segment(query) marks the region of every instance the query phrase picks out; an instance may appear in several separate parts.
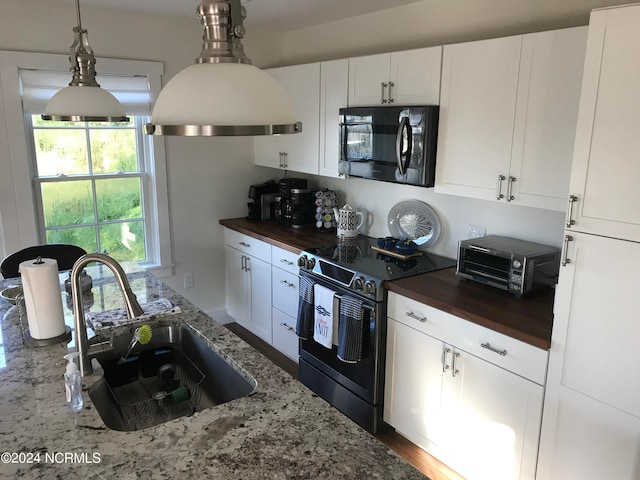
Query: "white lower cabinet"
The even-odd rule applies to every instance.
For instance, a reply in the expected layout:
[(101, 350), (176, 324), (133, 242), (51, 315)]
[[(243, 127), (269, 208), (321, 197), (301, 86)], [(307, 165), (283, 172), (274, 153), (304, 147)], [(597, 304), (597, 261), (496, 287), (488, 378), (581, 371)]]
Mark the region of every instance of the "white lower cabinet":
[[(298, 363), (298, 338), (295, 332), (298, 304), (298, 296), (299, 279), (298, 275), (276, 267), (274, 262), (272, 266), (272, 304), (273, 308), (272, 315), (273, 346), (293, 360)], [(287, 258), (285, 254), (281, 254), (277, 257)], [(275, 251), (278, 247), (272, 247)]]
[(227, 290), (227, 313), (241, 325), (270, 344), (272, 340), (271, 319), (271, 268), (270, 264), (258, 258), (247, 255), (227, 245), (225, 248), (226, 252)]
[[(392, 293), (389, 294), (384, 420), (400, 433), (470, 480), (479, 479), (535, 479), (535, 474), (544, 392), (544, 386), (521, 375), (529, 373), (538, 380), (545, 378), (538, 373), (546, 368), (547, 352), (441, 311)], [(470, 346), (471, 353), (459, 346)]]
[(226, 273), (227, 293), (227, 313), (239, 324), (265, 341), (298, 363), (298, 338), (295, 331), (298, 301), (298, 271), (297, 260), (299, 255), (238, 232), (225, 228)]

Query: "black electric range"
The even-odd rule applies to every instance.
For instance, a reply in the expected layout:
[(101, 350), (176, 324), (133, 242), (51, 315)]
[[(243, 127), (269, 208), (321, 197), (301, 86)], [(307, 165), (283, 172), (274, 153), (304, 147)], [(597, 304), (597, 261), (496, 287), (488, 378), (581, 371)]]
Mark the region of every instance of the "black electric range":
[(364, 236), (359, 237), (339, 242), (331, 246), (307, 249), (303, 251), (299, 260), (299, 265), (302, 270), (333, 281), (348, 289), (364, 295), (375, 300), (380, 300), (383, 295), (382, 282), (389, 281), (448, 268), (456, 265), (456, 260), (423, 251), (421, 255), (400, 259), (370, 248), (377, 245), (376, 239)]

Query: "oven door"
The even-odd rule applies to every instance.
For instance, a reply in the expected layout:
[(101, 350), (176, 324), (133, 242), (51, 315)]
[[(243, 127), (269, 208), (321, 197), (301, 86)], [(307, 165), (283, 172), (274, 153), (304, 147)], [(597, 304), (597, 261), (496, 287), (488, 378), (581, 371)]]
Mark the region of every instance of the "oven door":
[(300, 362), (306, 362), (322, 375), (339, 384), (370, 405), (377, 405), (380, 396), (382, 368), (383, 364), (382, 347), (385, 314), (383, 310), (383, 302), (377, 302), (357, 296), (345, 289), (329, 281), (316, 277), (305, 272), (299, 274), (307, 276), (315, 282), (335, 291), (338, 296), (347, 295), (363, 300), (364, 309), (363, 356), (362, 360), (356, 363), (346, 363), (338, 358), (336, 345), (329, 349), (319, 344), (311, 338), (307, 340), (300, 340)]

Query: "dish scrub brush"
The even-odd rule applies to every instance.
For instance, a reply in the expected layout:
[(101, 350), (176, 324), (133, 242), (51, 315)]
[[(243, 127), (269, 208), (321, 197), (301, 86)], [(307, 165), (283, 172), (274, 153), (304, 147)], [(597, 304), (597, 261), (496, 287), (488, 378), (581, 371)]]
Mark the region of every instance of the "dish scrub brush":
[(133, 337), (125, 354), (118, 360), (117, 365), (121, 365), (125, 362), (131, 351), (138, 342), (143, 345), (145, 345), (149, 343), (152, 337), (152, 329), (147, 323), (135, 329)]

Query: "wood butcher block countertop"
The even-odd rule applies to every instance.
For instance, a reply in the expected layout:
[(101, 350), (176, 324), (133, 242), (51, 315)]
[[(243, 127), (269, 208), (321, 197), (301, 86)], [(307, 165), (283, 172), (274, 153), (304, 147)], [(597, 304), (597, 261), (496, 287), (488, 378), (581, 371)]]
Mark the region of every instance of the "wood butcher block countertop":
[[(387, 282), (383, 285), (391, 291), (480, 325), (494, 330), (543, 349), (550, 349), (553, 316), (553, 290), (535, 293), (520, 299), (513, 295), (495, 288), (459, 278), (455, 274), (455, 267)], [(240, 218), (220, 220), (219, 224), (295, 253), (303, 249), (333, 245), (336, 241), (335, 233), (321, 233), (311, 229), (291, 229), (282, 226), (273, 221), (253, 221)]]

